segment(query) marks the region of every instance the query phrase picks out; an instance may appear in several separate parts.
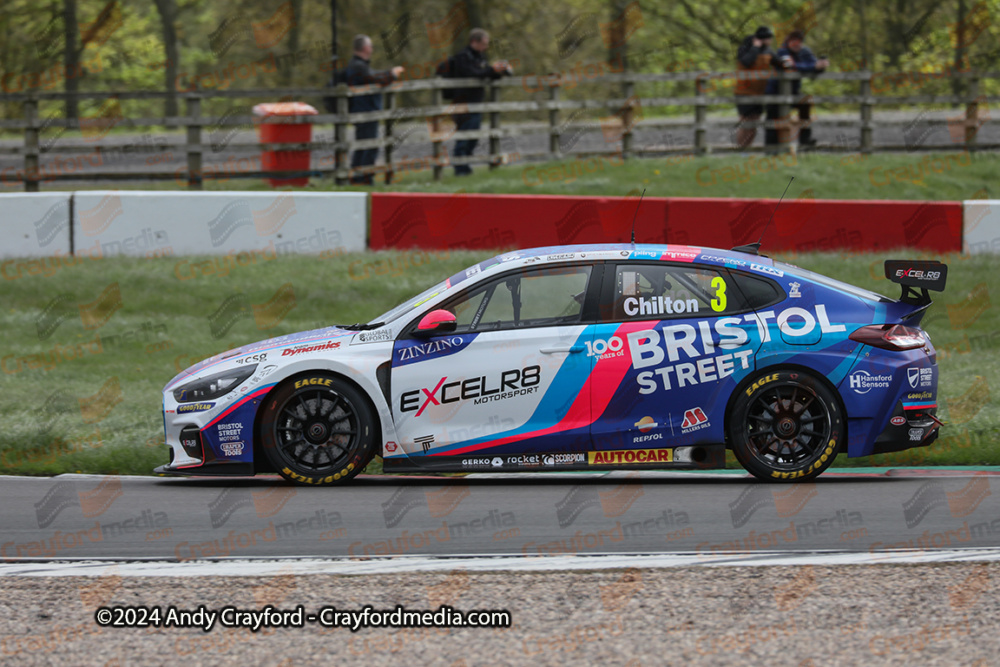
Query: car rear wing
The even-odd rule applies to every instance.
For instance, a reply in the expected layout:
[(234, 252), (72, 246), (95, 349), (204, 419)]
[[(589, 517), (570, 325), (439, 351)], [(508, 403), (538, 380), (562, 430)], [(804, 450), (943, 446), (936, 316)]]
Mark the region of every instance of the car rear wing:
[(902, 291), (899, 301), (919, 307), (914, 314), (927, 308), (932, 302), (928, 290), (939, 291), (944, 291), (947, 277), (947, 265), (935, 260), (886, 260), (884, 264), (886, 278), (895, 283), (901, 285)]

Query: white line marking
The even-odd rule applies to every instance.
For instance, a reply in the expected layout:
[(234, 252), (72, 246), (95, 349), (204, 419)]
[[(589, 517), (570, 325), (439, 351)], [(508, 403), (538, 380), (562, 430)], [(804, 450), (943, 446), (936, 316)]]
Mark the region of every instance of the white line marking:
[(1000, 547), (977, 549), (951, 550), (900, 550), (878, 553), (859, 552), (855, 553), (839, 552), (815, 553), (776, 552), (768, 554), (757, 552), (707, 556), (694, 553), (642, 556), (481, 557), (459, 558), (409, 557), (365, 560), (297, 559), (258, 560), (221, 559), (212, 561), (175, 562), (97, 561), (0, 563), (0, 576), (104, 576), (111, 567), (118, 576), (158, 577), (169, 576), (269, 576), (295, 574), (365, 575), (463, 570), (472, 571), (555, 571), (599, 569), (696, 567), (838, 565), (908, 564), (1000, 560)]

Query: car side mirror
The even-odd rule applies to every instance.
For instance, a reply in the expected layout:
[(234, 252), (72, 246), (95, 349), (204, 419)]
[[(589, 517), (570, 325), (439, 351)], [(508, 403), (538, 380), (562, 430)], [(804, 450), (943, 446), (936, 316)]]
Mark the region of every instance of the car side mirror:
[(457, 329), (457, 320), (455, 315), (447, 310), (440, 309), (431, 311), (422, 317), (414, 334), (419, 337), (426, 337), (453, 332)]

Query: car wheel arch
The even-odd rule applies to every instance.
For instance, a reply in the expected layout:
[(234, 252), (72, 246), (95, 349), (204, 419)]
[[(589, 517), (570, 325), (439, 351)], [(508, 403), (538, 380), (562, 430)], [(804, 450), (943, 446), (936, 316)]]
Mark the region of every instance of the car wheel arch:
[[(333, 375), (350, 385), (364, 397), (372, 411), (375, 422), (373, 425), (376, 442), (381, 442), (382, 438), (383, 428), (378, 406), (372, 399), (369, 392), (353, 378), (335, 369), (318, 367), (294, 372), (274, 384), (268, 391), (261, 402), (261, 408), (269, 401), (278, 390), (299, 379), (315, 373), (324, 373)], [(253, 433), (253, 461), (255, 474), (262, 472), (274, 472), (273, 467), (262, 450), (261, 421), (264, 410), (259, 408), (254, 416)], [(381, 448), (375, 453), (381, 457)]]
[(756, 379), (768, 373), (783, 371), (799, 371), (807, 373), (816, 378), (827, 388), (831, 391), (837, 402), (837, 406), (843, 415), (845, 434), (845, 442), (849, 442), (848, 416), (844, 402), (839, 390), (829, 379), (826, 375), (801, 364), (785, 363), (780, 363), (760, 368), (749, 374), (738, 384), (727, 399), (723, 425), (726, 449), (731, 451), (732, 447), (729, 434), (730, 418), (736, 398)]

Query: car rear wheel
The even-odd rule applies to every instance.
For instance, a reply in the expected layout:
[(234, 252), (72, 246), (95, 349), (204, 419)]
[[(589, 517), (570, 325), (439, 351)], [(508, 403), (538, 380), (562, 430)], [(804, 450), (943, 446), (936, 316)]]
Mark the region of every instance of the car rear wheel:
[(363, 470), (374, 455), (376, 438), (375, 416), (365, 396), (353, 386), (337, 376), (329, 373), (313, 373), (289, 381), (277, 389), (268, 398), (261, 418), (260, 431), (263, 451), (275, 468), (284, 478), (300, 484), (327, 485), (345, 482)]
[(747, 471), (760, 478), (771, 481), (802, 481), (816, 477), (832, 464), (845, 434), (844, 416), (836, 396), (823, 382), (810, 373), (798, 370), (763, 372), (754, 378), (739, 394), (734, 403), (729, 424), (730, 443), (735, 456)]

